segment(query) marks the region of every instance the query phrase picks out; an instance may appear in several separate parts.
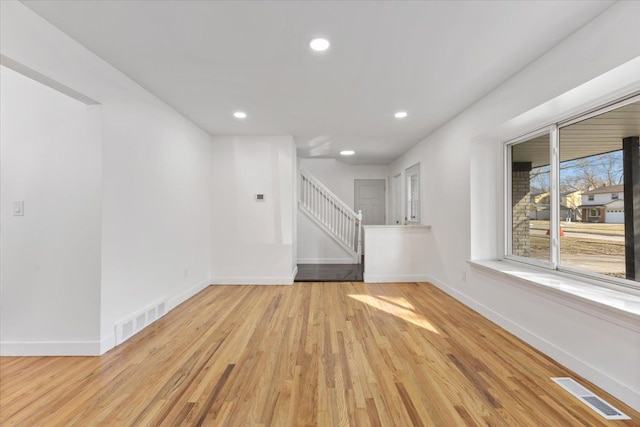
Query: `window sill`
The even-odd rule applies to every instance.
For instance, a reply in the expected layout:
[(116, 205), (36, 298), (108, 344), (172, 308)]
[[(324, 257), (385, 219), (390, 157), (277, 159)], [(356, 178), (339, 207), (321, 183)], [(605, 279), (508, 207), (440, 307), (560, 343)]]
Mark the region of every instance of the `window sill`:
[(640, 332), (640, 292), (631, 289), (621, 290), (608, 288), (578, 277), (567, 277), (559, 273), (507, 260), (486, 260), (482, 261), (469, 261), (471, 267), (481, 272), (489, 273), (513, 280), (513, 284), (519, 286), (562, 304), (598, 317), (635, 331)]

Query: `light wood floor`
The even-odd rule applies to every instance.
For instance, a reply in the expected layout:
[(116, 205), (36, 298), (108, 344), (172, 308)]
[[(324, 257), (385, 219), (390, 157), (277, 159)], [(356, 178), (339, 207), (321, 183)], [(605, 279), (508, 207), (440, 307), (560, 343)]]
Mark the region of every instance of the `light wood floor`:
[(632, 417), (633, 421), (606, 422), (548, 379), (553, 376), (574, 376), (562, 367), (429, 284), (381, 284), (347, 283), (297, 283), (293, 286), (211, 286), (122, 345), (100, 357), (0, 358), (0, 426), (153, 426), (157, 425), (254, 426), (338, 426), (343, 425), (380, 426), (623, 426), (640, 425), (640, 414), (583, 380), (583, 384)]

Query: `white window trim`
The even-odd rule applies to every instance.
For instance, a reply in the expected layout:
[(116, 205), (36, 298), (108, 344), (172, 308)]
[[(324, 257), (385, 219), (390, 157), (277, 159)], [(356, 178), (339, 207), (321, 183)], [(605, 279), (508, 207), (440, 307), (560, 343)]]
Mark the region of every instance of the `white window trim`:
[[(551, 133), (552, 127), (546, 127), (529, 133), (510, 141), (505, 144), (504, 166), (504, 183), (508, 183), (504, 187), (504, 198), (505, 202), (504, 209), (505, 226), (506, 226), (504, 235), (505, 239), (504, 244), (505, 252), (504, 257), (513, 260), (520, 262), (524, 262), (536, 266), (550, 269), (554, 268), (550, 258), (547, 262), (539, 259), (523, 257), (512, 254), (513, 233), (513, 217), (511, 213), (512, 205), (511, 177), (512, 169), (511, 147), (518, 144), (537, 137)], [(553, 215), (553, 203), (552, 201), (550, 215)], [(550, 180), (553, 178), (550, 174)]]
[(601, 282), (592, 278), (561, 271), (555, 271), (533, 266), (529, 264), (506, 260), (476, 260), (468, 262), (472, 268), (488, 273), (506, 278), (510, 284), (522, 287), (557, 302), (635, 331), (640, 332), (640, 290), (634, 289), (622, 289), (611, 286), (603, 286)]
[[(405, 169), (404, 177), (405, 187), (404, 209), (405, 211), (405, 221), (406, 225), (420, 225), (422, 217), (422, 193), (421, 170), (420, 162), (413, 165)], [(411, 213), (409, 207), (409, 203), (410, 190), (407, 183), (411, 175), (417, 175), (418, 191), (418, 199), (416, 216), (415, 220), (410, 217)]]
[[(618, 278), (584, 270), (579, 270), (560, 265), (559, 231), (560, 227), (559, 163), (560, 159), (559, 142), (559, 129), (605, 113), (635, 102), (640, 101), (640, 96), (637, 92), (609, 103), (578, 114), (569, 119), (557, 122), (503, 143), (504, 157), (503, 169), (504, 173), (503, 183), (504, 195), (504, 251), (502, 258), (528, 264), (534, 267), (541, 267), (555, 273), (568, 273), (569, 277), (576, 276), (588, 278), (594, 280), (601, 286), (613, 285), (622, 289), (640, 290), (640, 283), (632, 280)], [(511, 167), (511, 147), (527, 140), (546, 134), (550, 135), (550, 231), (550, 261), (546, 262), (531, 258), (512, 255), (512, 224)], [(592, 208), (589, 208), (589, 218), (597, 218), (590, 216)]]

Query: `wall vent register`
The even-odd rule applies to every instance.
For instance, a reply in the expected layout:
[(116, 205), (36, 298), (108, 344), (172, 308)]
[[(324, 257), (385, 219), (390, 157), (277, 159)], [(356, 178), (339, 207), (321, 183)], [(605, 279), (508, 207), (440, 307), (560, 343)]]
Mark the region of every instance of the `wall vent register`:
[(558, 377), (556, 378), (551, 378), (553, 381), (580, 400), (607, 420), (627, 420), (631, 418), (629, 417), (587, 389), (571, 378), (565, 377)]

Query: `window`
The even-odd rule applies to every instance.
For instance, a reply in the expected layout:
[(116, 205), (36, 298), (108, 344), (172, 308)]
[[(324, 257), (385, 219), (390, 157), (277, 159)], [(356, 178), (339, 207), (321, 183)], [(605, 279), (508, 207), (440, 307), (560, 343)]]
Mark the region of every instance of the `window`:
[(548, 131), (540, 135), (535, 135), (521, 142), (511, 145), (509, 149), (511, 188), (509, 195), (511, 201), (509, 205), (511, 214), (510, 219), (510, 254), (514, 257), (540, 261), (548, 264), (550, 260), (550, 239), (548, 234), (550, 214), (550, 160), (549, 147), (550, 135)]
[(633, 230), (640, 222), (640, 212), (636, 207), (640, 202), (640, 184), (625, 186), (625, 182), (640, 183), (640, 96), (636, 96), (563, 123), (554, 124), (545, 129), (506, 143), (506, 208), (507, 214), (505, 257), (569, 273), (584, 275), (622, 285), (640, 288), (640, 242), (635, 236), (640, 235), (640, 230)]
[(405, 219), (407, 224), (420, 224), (420, 213), (421, 209), (420, 202), (420, 164), (417, 164), (405, 170), (406, 184), (406, 214)]

